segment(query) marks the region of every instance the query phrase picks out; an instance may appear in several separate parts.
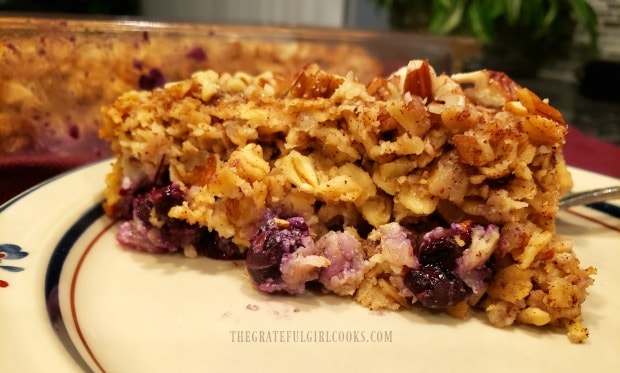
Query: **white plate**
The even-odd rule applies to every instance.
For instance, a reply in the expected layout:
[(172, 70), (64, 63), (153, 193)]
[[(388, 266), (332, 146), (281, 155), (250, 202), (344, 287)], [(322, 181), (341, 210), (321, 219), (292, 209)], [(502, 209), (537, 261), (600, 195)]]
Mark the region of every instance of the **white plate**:
[[(562, 331), (521, 326), (500, 329), (490, 326), (480, 314), (464, 321), (420, 310), (374, 313), (347, 299), (315, 293), (296, 297), (264, 295), (251, 288), (240, 263), (144, 254), (121, 249), (114, 239), (116, 225), (103, 215), (99, 207), (104, 176), (109, 168), (109, 159), (70, 173), (34, 188), (0, 207), (0, 275), (0, 372), (67, 372), (87, 370), (114, 372), (189, 372), (257, 370), (274, 372), (295, 371), (451, 371), (464, 368), (468, 371), (620, 371), (620, 270), (620, 220), (584, 207), (561, 213), (557, 220), (560, 233), (572, 237), (583, 266), (597, 266), (596, 281), (582, 310), (591, 334), (585, 345), (571, 344)], [(577, 190), (619, 184), (619, 180), (572, 168)], [(57, 283), (62, 318), (55, 305)]]

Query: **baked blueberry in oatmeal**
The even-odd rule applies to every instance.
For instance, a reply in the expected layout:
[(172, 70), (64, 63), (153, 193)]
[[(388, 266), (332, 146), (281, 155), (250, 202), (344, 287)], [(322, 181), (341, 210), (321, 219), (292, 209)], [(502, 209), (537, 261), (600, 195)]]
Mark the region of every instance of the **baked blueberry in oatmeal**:
[(482, 310), (494, 326), (503, 327), (516, 323), (564, 327), (571, 342), (583, 342), (589, 334), (581, 319), (581, 308), (596, 269), (582, 267), (573, 250), (571, 241), (556, 234), (555, 223), (559, 197), (573, 184), (561, 154), (567, 127), (561, 114), (546, 101), (499, 72), (485, 70), (455, 75), (437, 74), (426, 61), (413, 61), (392, 74), (362, 84), (353, 73), (336, 76), (310, 64), (294, 75), (197, 72), (189, 78), (147, 91), (129, 91), (103, 110), (102, 137), (110, 142), (116, 157), (107, 180), (105, 213), (125, 221), (117, 233), (123, 246), (154, 252), (182, 252), (189, 257), (201, 254), (223, 259), (244, 257), (249, 277), (259, 291), (300, 294), (312, 283), (371, 309), (395, 310), (418, 307), (442, 311), (462, 319), (472, 310)]

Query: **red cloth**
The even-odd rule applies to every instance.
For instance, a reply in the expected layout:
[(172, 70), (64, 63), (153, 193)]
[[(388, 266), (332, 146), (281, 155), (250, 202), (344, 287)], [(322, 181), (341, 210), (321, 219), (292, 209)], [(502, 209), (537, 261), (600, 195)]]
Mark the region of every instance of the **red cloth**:
[(91, 158), (73, 157), (60, 157), (48, 154), (42, 154), (38, 155), (0, 156), (0, 205), (11, 198), (33, 186), (61, 173), (95, 160)]
[(565, 159), (568, 165), (619, 178), (620, 178), (620, 147), (585, 134), (578, 129), (571, 126), (567, 135), (564, 150)]

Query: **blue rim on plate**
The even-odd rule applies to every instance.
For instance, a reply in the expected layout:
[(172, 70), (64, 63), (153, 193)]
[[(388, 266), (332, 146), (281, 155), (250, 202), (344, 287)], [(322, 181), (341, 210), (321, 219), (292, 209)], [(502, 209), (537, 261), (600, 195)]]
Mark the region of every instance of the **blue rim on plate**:
[(85, 212), (67, 231), (61, 238), (51, 255), (45, 278), (45, 298), (49, 317), (58, 337), (68, 352), (83, 370), (90, 370), (87, 364), (79, 353), (68, 335), (61, 312), (59, 302), (58, 287), (61, 273), (63, 266), (68, 254), (82, 234), (98, 219), (104, 215), (103, 208), (101, 202), (97, 204)]

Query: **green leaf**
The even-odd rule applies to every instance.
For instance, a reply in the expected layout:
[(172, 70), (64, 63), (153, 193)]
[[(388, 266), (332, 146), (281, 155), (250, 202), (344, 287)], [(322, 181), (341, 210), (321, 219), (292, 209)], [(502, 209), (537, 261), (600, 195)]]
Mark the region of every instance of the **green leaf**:
[(533, 2), (539, 0), (533, 0), (535, 1), (529, 0), (531, 1), (526, 1), (523, 3), (520, 15), (518, 22), (520, 25), (529, 26), (533, 24), (534, 23), (535, 15), (535, 11), (533, 6)]
[(446, 10), (452, 8), (454, 5), (454, 3), (464, 3), (464, 1), (444, 0), (430, 0), (433, 1), (433, 6), (436, 7), (434, 6), (440, 7), (440, 9)]
[(506, 3), (502, 0), (483, 0), (482, 3), (486, 17), (490, 20), (494, 20), (504, 15), (506, 11)]
[(545, 29), (551, 26), (556, 19), (558, 15), (559, 9), (559, 5), (558, 0), (548, 0), (549, 4), (549, 8), (543, 19), (541, 26), (541, 28)]
[(578, 22), (585, 26), (590, 36), (591, 46), (595, 54), (597, 53), (598, 45), (598, 31), (597, 16), (596, 14), (590, 5), (586, 0), (568, 0), (572, 8), (574, 15)]
[(480, 0), (472, 0), (468, 9), (467, 13), (471, 30), (475, 37), (483, 44), (489, 44), (493, 41), (494, 37), (493, 27), (492, 26), (493, 20), (486, 16), (484, 5)]
[(591, 7), (587, 1), (581, 0), (568, 0), (574, 13), (577, 20), (585, 25), (590, 25), (588, 24), (596, 23), (596, 15)]
[(558, 16), (560, 6), (559, 1), (565, 1), (563, 0), (547, 0), (543, 2), (539, 2), (539, 7), (531, 7), (531, 11), (537, 13), (532, 15), (531, 24), (527, 25), (531, 30), (532, 39), (544, 38), (549, 33), (555, 31), (551, 29)]
[(462, 24), (465, 7), (465, 2), (458, 0), (441, 0), (433, 2), (433, 14), (430, 20), (428, 28), (431, 33), (443, 35), (449, 34)]
[(506, 19), (508, 23), (513, 26), (518, 22), (521, 11), (522, 5), (522, 0), (506, 0)]
[(596, 29), (597, 23), (597, 15), (587, 1), (581, 0), (568, 0), (571, 6), (577, 21), (581, 23), (589, 29)]

